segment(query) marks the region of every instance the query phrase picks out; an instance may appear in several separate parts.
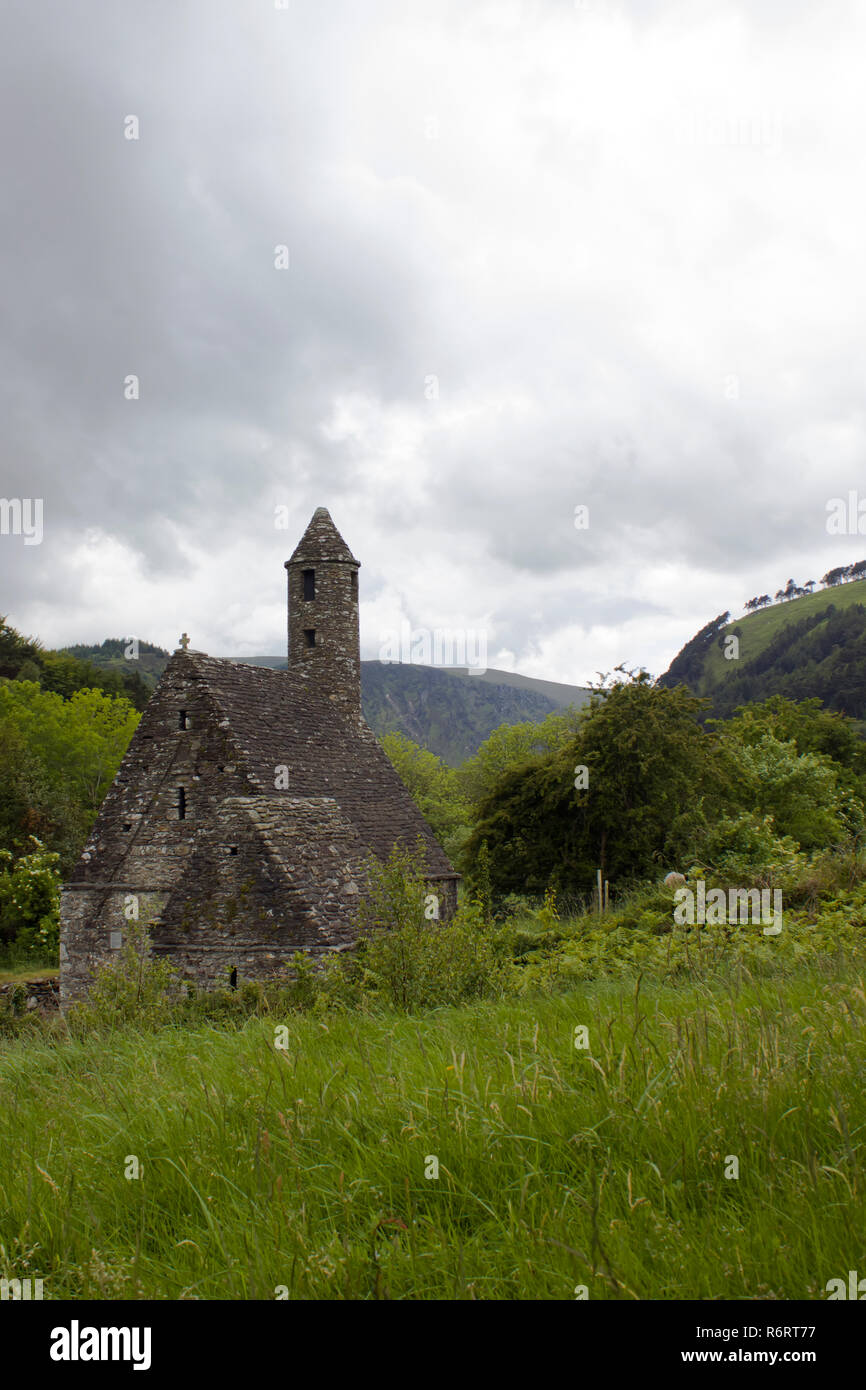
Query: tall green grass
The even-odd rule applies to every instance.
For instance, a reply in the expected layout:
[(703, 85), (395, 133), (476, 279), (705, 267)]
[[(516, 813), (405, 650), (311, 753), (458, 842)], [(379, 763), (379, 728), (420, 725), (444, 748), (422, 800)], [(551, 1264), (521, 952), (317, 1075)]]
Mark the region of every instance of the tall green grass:
[[(866, 1267), (863, 1158), (866, 1129), (866, 992), (855, 967), (840, 964), (757, 980), (744, 971), (686, 984), (596, 980), (557, 996), (486, 1002), (409, 1017), (386, 1013), (250, 1019), (237, 1028), (119, 1029), (108, 1037), (15, 1039), (0, 1046), (0, 1275), (43, 1277), (46, 1298), (273, 1299), (279, 1287), (301, 1299), (573, 1299), (579, 1285), (596, 1298), (732, 1299), (823, 1298), (826, 1281)], [(575, 1048), (575, 1028), (588, 1027), (589, 1049)], [(285, 1024), (286, 1050), (275, 1047), (275, 1024)], [(132, 1155), (142, 1165), (139, 1179), (125, 1177)], [(731, 1155), (739, 1160), (739, 1178), (725, 1178)]]

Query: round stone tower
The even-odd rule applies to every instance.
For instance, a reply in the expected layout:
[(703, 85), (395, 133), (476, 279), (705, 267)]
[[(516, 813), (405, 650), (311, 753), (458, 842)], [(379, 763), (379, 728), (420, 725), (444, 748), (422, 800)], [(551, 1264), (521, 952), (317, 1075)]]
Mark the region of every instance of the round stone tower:
[(315, 682), (317, 688), (356, 719), (361, 713), (359, 621), (358, 610), (358, 571), (360, 566), (336, 528), (326, 507), (318, 507), (290, 559), (285, 562), (288, 578), (288, 668)]

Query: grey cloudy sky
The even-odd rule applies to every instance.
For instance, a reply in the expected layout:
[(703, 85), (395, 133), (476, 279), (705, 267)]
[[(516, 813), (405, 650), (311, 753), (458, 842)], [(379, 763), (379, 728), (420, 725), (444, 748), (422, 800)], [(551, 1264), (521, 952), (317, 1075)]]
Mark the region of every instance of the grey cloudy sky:
[[(863, 370), (866, 87), (862, 79), (866, 6), (795, 0), (321, 0), (135, 0), (7, 0), (0, 23), (0, 211), (2, 496), (44, 498), (44, 542), (0, 536), (0, 613), (50, 645), (133, 634), (172, 648), (184, 628), (197, 648), (225, 656), (282, 651), (285, 632), (284, 562), (317, 505), (326, 505), (361, 563), (362, 654), (375, 657), (385, 632), (398, 626), (487, 629), (488, 664), (578, 684), (622, 660), (659, 672), (700, 625), (750, 596), (861, 558), (866, 538), (827, 535), (827, 500), (866, 486)], [(124, 399), (124, 378), (140, 377), (140, 400)], [(576, 505), (589, 507), (589, 529), (574, 528)], [(289, 269), (275, 268), (275, 246), (289, 247)], [(124, 138), (128, 115), (139, 119), (139, 140)], [(275, 508), (288, 507), (289, 530), (275, 526)]]

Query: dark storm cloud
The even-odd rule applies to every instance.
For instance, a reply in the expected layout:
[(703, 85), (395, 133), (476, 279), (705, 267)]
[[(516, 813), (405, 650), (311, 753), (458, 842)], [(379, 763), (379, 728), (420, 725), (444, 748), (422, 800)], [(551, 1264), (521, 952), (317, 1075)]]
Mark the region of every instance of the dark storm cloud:
[[(6, 12), (0, 55), (0, 263), (5, 317), (0, 352), (4, 495), (45, 497), (45, 543), (28, 551), (12, 536), (0, 543), (3, 610), (52, 642), (100, 637), (121, 628), (173, 644), (179, 619), (216, 651), (280, 647), (283, 561), (315, 505), (327, 504), (363, 562), (362, 620), (368, 650), (391, 621), (489, 623), (493, 641), (531, 673), (580, 680), (621, 653), (660, 669), (697, 625), (795, 570), (855, 558), (825, 534), (825, 500), (857, 484), (864, 440), (857, 353), (863, 304), (859, 200), (849, 178), (863, 98), (852, 38), (818, 22), (809, 6), (630, 4), (481, 3), (255, 6), (104, 1), (87, 7), (16, 5)], [(141, 400), (123, 399), (127, 374), (140, 376)], [(274, 529), (275, 505), (290, 507), (290, 529)], [(289, 246), (290, 269), (274, 269), (276, 245)], [(140, 140), (123, 138), (127, 115), (140, 119)], [(590, 529), (574, 528), (576, 505), (589, 506)]]

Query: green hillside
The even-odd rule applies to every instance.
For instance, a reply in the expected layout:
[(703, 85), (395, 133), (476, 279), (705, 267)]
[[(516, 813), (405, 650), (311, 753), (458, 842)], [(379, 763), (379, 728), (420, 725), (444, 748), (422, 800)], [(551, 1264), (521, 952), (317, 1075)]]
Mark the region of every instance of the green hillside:
[(444, 667), (440, 670), (450, 678), (486, 683), (511, 688), (516, 691), (531, 692), (544, 696), (557, 708), (581, 707), (590, 701), (590, 691), (585, 688), (490, 668), (481, 673), (462, 667)]
[(530, 687), (517, 688), (476, 677), (457, 679), (447, 670), (411, 664), (389, 664), (362, 661), (362, 700), (364, 716), (379, 738), (389, 732), (401, 733), (440, 757), (451, 766), (456, 766), (472, 755), (490, 734), (501, 725), (540, 721), (560, 707), (551, 698)]
[(125, 656), (128, 644), (124, 639), (106, 639), (100, 646), (76, 645), (64, 648), (64, 652), (79, 660), (85, 660), (102, 670), (117, 673), (122, 680), (134, 672), (147, 689), (148, 694), (152, 693), (169, 659), (170, 653), (155, 645), (145, 642), (138, 642), (138, 654), (134, 660)]
[[(782, 602), (732, 621), (724, 613), (705, 626), (678, 654), (659, 683), (671, 687), (683, 682), (696, 693), (711, 699), (715, 713), (724, 716), (743, 703), (779, 694), (795, 700), (818, 697), (827, 706), (859, 720), (866, 720), (866, 580), (857, 580)], [(739, 638), (738, 655), (726, 656), (730, 636)]]
[[(773, 639), (794, 622), (820, 614), (826, 618), (829, 609), (844, 611), (858, 605), (866, 605), (866, 578), (777, 604), (727, 624), (727, 631), (737, 630), (740, 636), (740, 661), (749, 661), (762, 653)], [(708, 693), (729, 675), (730, 663), (725, 660), (721, 647), (714, 645), (709, 651), (705, 667), (704, 688), (700, 693)]]

